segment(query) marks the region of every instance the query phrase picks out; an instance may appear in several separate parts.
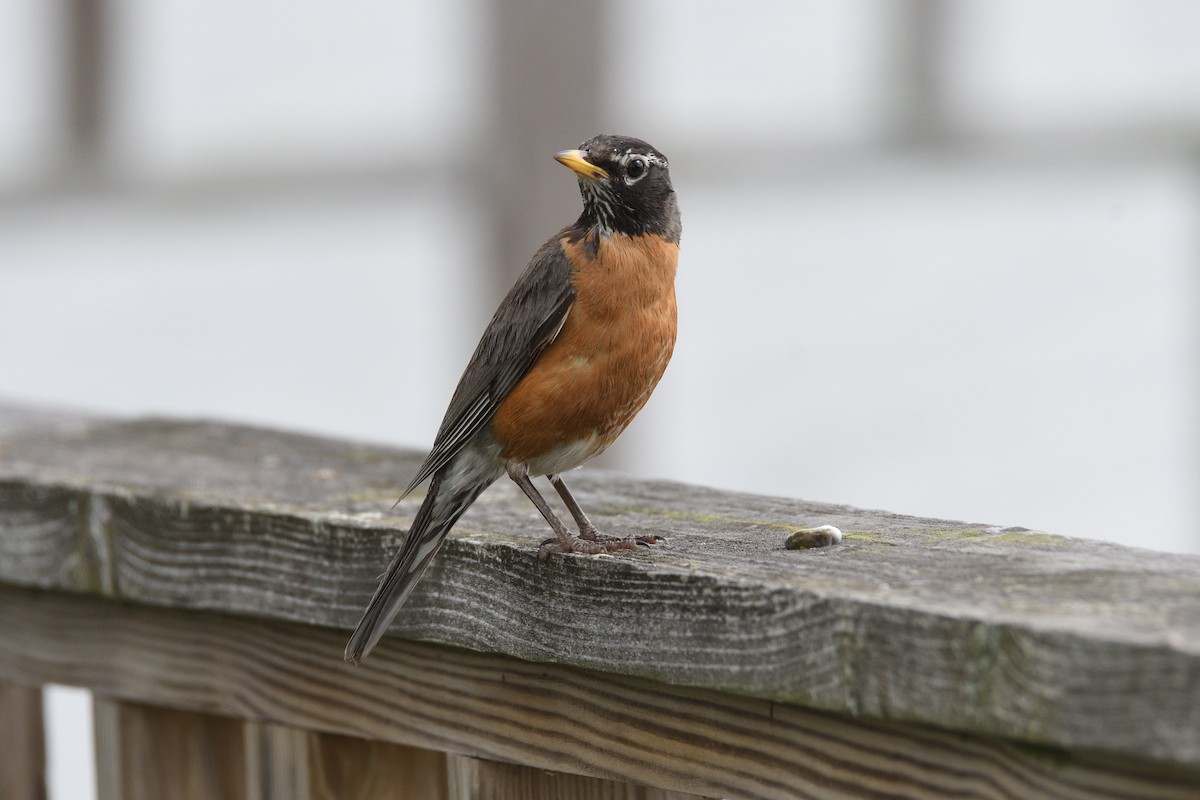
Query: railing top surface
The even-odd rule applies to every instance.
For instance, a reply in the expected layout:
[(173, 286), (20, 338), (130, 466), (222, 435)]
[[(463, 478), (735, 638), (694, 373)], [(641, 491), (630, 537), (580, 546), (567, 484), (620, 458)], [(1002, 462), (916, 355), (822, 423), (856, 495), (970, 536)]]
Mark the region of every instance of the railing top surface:
[[(516, 488), (500, 481), (467, 513), (392, 629), (395, 635), (710, 688), (876, 718), (901, 719), (1064, 747), (1109, 750), (1196, 765), (1200, 756), (1200, 559), (1010, 528), (928, 519), (583, 471), (571, 484), (600, 527), (618, 533), (657, 531), (670, 539), (651, 553), (535, 558), (545, 525)], [(347, 628), (352, 625), (421, 500), (418, 496), (389, 508), (420, 459), (414, 452), (218, 423), (170, 420), (92, 421), (0, 408), (0, 582), (97, 593), (142, 603), (209, 610)], [(843, 544), (820, 550), (786, 550), (783, 542), (795, 527), (835, 524), (847, 535)]]

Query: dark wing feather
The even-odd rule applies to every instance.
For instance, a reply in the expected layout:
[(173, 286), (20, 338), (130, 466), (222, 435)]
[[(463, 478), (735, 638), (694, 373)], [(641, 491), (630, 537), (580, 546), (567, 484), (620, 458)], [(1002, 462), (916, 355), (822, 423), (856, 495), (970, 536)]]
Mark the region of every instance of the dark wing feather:
[(406, 491), (405, 496), (449, 462), (476, 433), (491, 420), (500, 405), (562, 328), (575, 297), (575, 290), (571, 280), (571, 266), (560, 244), (565, 229), (540, 248), (500, 305), (484, 333), (457, 386), (430, 453)]

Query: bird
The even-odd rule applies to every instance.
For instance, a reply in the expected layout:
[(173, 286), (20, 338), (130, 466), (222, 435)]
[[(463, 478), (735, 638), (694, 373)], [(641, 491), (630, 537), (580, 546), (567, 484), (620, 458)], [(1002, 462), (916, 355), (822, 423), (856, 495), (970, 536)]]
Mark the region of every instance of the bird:
[[(677, 328), (675, 282), (682, 222), (666, 156), (647, 142), (633, 137), (601, 134), (553, 157), (575, 174), (583, 204), (582, 214), (539, 248), (495, 312), (458, 383), (430, 451), (401, 498), (429, 479), (428, 490), (400, 549), (392, 559), (346, 647), (344, 660), (357, 665), (372, 651), (435, 556), (453, 525), (488, 486), (505, 474), (516, 483), (543, 516), (555, 535), (539, 546), (538, 558), (564, 553), (595, 554), (648, 547), (664, 540), (655, 534), (618, 537), (601, 534), (572, 495), (561, 477), (606, 450), (646, 403), (663, 374), (674, 350)], [(546, 475), (575, 521), (579, 533), (574, 535), (552, 510), (530, 479)]]

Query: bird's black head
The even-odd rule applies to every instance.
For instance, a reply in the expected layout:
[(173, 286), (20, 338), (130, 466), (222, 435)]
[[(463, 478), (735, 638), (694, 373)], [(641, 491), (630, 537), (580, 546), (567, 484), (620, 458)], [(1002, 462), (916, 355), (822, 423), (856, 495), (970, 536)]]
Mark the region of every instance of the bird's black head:
[(672, 242), (679, 242), (681, 226), (678, 207), (669, 174), (667, 157), (644, 141), (632, 137), (609, 135), (599, 135), (583, 143), (579, 149), (560, 152), (554, 157), (577, 173), (585, 210), (577, 225), (583, 228), (597, 228), (633, 235), (652, 233), (660, 235)]

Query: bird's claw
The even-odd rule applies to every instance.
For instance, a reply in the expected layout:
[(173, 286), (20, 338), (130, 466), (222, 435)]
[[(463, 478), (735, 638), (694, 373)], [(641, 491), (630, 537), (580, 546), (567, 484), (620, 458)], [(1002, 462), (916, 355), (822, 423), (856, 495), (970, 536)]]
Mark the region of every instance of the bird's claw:
[(640, 547), (649, 547), (665, 541), (664, 537), (654, 534), (649, 534), (630, 537), (620, 537), (603, 535), (594, 530), (582, 532), (579, 537), (571, 537), (565, 541), (556, 537), (544, 540), (538, 549), (538, 558), (544, 560), (553, 554), (578, 553), (593, 555), (600, 555), (622, 550), (636, 550)]

